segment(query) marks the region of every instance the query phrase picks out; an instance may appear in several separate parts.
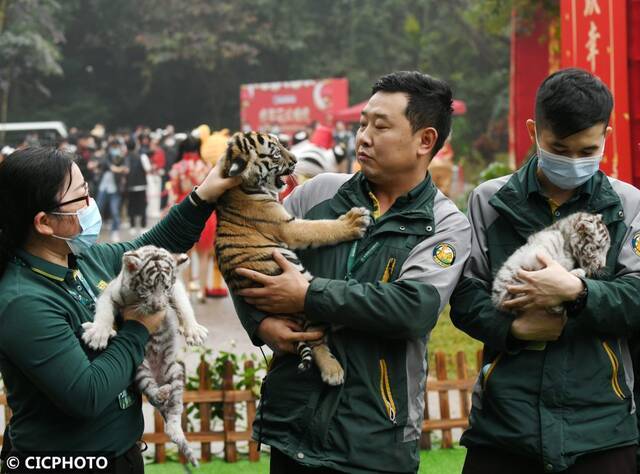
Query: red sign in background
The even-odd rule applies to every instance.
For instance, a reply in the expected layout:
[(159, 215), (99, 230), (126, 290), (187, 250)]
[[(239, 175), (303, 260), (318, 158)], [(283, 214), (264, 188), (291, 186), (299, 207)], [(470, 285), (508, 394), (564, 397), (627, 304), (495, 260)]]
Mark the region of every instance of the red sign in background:
[(515, 9), (512, 18), (510, 82), (509, 131), (509, 150), (510, 164), (513, 169), (518, 168), (535, 150), (526, 125), (526, 121), (535, 117), (535, 100), (536, 92), (542, 81), (549, 75), (555, 63), (555, 58), (550, 56), (550, 47), (548, 38), (553, 36), (550, 19), (540, 14), (536, 18), (530, 19), (530, 27), (522, 30), (518, 27), (520, 19)]
[(627, 2), (623, 0), (561, 0), (562, 48), (562, 67), (580, 67), (597, 75), (611, 90), (614, 97), (614, 108), (610, 124), (613, 128), (613, 133), (605, 147), (605, 157), (600, 168), (610, 176), (629, 182), (633, 180), (630, 128), (628, 48), (627, 21)]
[(241, 121), (243, 127), (249, 126), (252, 130), (270, 130), (276, 125), (282, 132), (292, 134), (308, 125), (313, 121), (328, 125), (332, 123), (334, 114), (348, 106), (348, 81), (345, 77), (335, 79), (307, 80), (249, 84), (241, 86), (240, 94), (241, 112)]

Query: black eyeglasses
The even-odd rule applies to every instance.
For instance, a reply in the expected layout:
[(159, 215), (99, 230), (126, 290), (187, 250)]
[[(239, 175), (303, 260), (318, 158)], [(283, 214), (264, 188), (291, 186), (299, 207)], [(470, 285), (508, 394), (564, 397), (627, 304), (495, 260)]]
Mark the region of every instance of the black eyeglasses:
[(89, 206), (90, 204), (90, 195), (88, 189), (88, 183), (84, 182), (84, 190), (86, 194), (84, 196), (80, 197), (70, 200), (62, 202), (57, 204), (56, 208), (62, 207), (62, 206), (73, 203), (78, 202), (85, 201), (86, 205)]

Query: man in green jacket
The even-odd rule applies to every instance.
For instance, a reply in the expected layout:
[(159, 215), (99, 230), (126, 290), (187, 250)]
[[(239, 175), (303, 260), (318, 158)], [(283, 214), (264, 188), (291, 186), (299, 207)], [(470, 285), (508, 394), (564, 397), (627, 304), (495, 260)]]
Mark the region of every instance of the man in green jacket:
[[(235, 302), (239, 315), (254, 344), (266, 343), (277, 353), (265, 381), (253, 436), (272, 447), (271, 473), (341, 472), (358, 473), (416, 473), (419, 462), (419, 441), (423, 420), (427, 340), (458, 279), (470, 248), (470, 228), (466, 218), (433, 184), (427, 170), (431, 157), (439, 150), (450, 131), (452, 94), (446, 83), (417, 72), (396, 72), (380, 78), (373, 87), (373, 94), (363, 111), (357, 137), (357, 156), (363, 171), (353, 175), (323, 173), (295, 190), (284, 205), (297, 218), (314, 219), (336, 218), (354, 207), (368, 207), (375, 219), (362, 240), (299, 252), (303, 265), (316, 277), (310, 282), (278, 255), (284, 273), (273, 278), (246, 270), (242, 272), (264, 287), (242, 291)], [(295, 342), (301, 337), (292, 323), (270, 315), (302, 312), (313, 322), (333, 323), (341, 328), (329, 334), (331, 349), (345, 370), (345, 384), (338, 386), (324, 385), (316, 368), (298, 374)]]
[[(597, 77), (578, 69), (564, 69), (548, 77), (537, 90), (535, 119), (526, 123), (532, 139), (537, 145), (537, 154), (512, 175), (482, 183), (469, 197), (469, 215), (473, 233), (472, 251), (459, 284), (451, 299), (453, 324), (484, 343), (484, 365), (474, 391), (469, 427), (460, 442), (469, 448), (463, 473), (534, 473), (551, 472), (636, 474), (635, 449), (638, 437), (633, 396), (633, 373), (628, 337), (640, 327), (640, 192), (630, 185), (607, 176), (598, 169), (607, 137), (612, 131), (608, 125), (613, 102), (610, 91)], [(574, 276), (553, 260), (539, 257), (544, 266), (541, 271), (520, 273), (521, 284), (509, 289), (516, 297), (509, 305), (509, 314), (493, 307), (490, 295), (493, 278), (505, 260), (533, 234), (561, 218), (578, 211), (601, 214), (610, 234), (611, 244), (604, 276), (581, 279)], [(565, 303), (566, 317), (549, 314), (545, 308)]]

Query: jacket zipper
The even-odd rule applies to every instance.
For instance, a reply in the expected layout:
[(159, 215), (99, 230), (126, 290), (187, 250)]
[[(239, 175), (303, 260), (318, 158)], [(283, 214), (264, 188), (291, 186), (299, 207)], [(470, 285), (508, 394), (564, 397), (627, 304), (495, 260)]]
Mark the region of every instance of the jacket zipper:
[(396, 424), (396, 407), (391, 390), (386, 361), (385, 359), (379, 359), (380, 369), (380, 388), (381, 396), (385, 406), (389, 420), (394, 424)]
[(485, 389), (489, 379), (493, 372), (496, 366), (502, 357), (504, 353), (500, 353), (493, 361), (489, 366), (484, 376), (482, 387)]
[(624, 393), (621, 388), (619, 384), (618, 379), (619, 363), (617, 357), (614, 352), (606, 341), (602, 341), (602, 344), (610, 360), (612, 367), (612, 375), (611, 382), (613, 390), (620, 399), (624, 399)]

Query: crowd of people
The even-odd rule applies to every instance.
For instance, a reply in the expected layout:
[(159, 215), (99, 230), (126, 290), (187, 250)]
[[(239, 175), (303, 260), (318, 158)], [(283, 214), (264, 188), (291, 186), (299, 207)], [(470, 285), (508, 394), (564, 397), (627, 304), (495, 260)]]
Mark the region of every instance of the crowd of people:
[[(90, 188), (91, 195), (95, 196), (103, 218), (111, 221), (110, 241), (117, 242), (129, 237), (121, 233), (128, 228), (131, 236), (136, 236), (147, 230), (148, 218), (156, 218), (165, 213), (168, 207), (179, 202), (206, 174), (218, 158), (203, 150), (204, 133), (211, 135), (207, 126), (201, 126), (188, 133), (176, 133), (173, 125), (153, 130), (142, 125), (131, 131), (118, 131), (110, 132), (101, 124), (97, 124), (89, 132), (71, 128), (68, 136), (56, 141), (56, 148), (76, 154), (77, 163)], [(280, 132), (277, 126), (268, 127), (270, 133), (276, 134), (285, 146), (292, 149), (299, 161), (296, 171), (296, 182), (302, 182), (322, 172), (352, 172), (357, 170), (354, 146), (355, 136), (343, 122), (337, 122), (333, 129), (313, 122), (291, 136)], [(20, 144), (15, 147), (0, 144), (0, 162), (17, 148), (49, 144), (40, 140), (37, 133), (28, 133)], [(221, 134), (229, 137), (229, 132), (225, 130)]]

